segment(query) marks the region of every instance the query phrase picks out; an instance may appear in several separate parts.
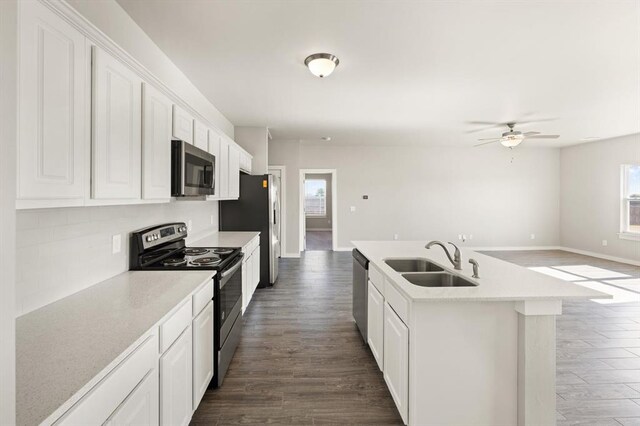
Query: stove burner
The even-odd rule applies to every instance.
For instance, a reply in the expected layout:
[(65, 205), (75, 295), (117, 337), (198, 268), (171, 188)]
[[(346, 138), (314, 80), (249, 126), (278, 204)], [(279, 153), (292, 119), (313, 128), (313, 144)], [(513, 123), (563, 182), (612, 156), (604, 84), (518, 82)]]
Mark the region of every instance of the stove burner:
[(208, 250), (204, 248), (185, 248), (184, 250), (184, 254), (189, 256), (193, 256), (200, 255), (204, 254), (208, 252)]
[(232, 253), (233, 251), (233, 249), (221, 248), (214, 248), (210, 250), (212, 251), (211, 252), (221, 255), (227, 255)]
[(182, 266), (186, 264), (187, 263), (186, 259), (182, 258), (171, 258), (163, 261), (163, 265), (166, 266)]
[(215, 265), (221, 262), (221, 260), (219, 256), (206, 256), (208, 257), (203, 257), (195, 259), (191, 261), (191, 264), (199, 266), (208, 266)]

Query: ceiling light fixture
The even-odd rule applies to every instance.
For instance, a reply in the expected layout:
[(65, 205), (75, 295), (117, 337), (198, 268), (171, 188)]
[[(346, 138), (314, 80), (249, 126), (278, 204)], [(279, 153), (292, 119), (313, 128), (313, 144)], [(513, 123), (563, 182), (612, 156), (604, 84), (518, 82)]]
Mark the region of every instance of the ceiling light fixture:
[(324, 136), (320, 138), (324, 141), (331, 141), (332, 138), (328, 136)]
[(503, 135), (503, 136), (500, 141), (501, 144), (506, 147), (512, 148), (517, 146), (524, 140), (524, 136), (522, 133), (518, 132), (513, 132), (513, 131), (508, 134)]
[(318, 77), (322, 78), (327, 76), (331, 74), (335, 69), (339, 63), (339, 59), (334, 55), (327, 53), (317, 53), (309, 56), (305, 59), (304, 63), (309, 69), (311, 73)]

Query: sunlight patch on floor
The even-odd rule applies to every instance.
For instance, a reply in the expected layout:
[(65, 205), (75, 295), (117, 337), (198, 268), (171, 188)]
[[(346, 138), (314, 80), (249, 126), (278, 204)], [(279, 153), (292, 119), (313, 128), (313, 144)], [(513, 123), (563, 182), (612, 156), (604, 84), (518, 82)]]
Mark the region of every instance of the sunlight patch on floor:
[(581, 281), (574, 284), (579, 285), (598, 291), (612, 295), (613, 299), (591, 299), (591, 301), (602, 304), (628, 303), (633, 302), (640, 302), (640, 294), (628, 291), (599, 282), (595, 281)]
[(589, 279), (596, 279), (627, 278), (631, 276), (625, 274), (605, 269), (587, 265), (570, 265), (568, 266), (554, 266), (553, 268), (557, 269)]
[(554, 269), (550, 267), (529, 267), (528, 269), (547, 275), (566, 281), (574, 281), (585, 280), (585, 278)]

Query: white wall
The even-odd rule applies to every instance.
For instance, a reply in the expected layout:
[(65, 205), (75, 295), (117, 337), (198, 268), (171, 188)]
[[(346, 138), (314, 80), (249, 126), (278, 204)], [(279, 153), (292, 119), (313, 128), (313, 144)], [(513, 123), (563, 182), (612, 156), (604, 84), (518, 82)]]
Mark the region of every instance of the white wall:
[[(558, 149), (522, 147), (513, 151), (499, 147), (471, 148), (467, 147), (365, 146), (271, 141), (269, 145), (270, 163), (287, 166), (287, 241), (289, 254), (298, 251), (299, 225), (299, 168), (337, 168), (337, 181), (334, 187), (338, 194), (337, 205), (338, 247), (349, 248), (351, 240), (391, 240), (396, 233), (402, 240), (457, 240), (457, 234), (473, 234), (473, 240), (466, 242), (470, 246), (546, 246), (559, 244), (559, 196), (560, 154)], [(350, 212), (350, 206), (356, 206), (356, 212)], [(531, 234), (537, 235), (535, 240), (530, 239)], [(369, 200), (361, 199), (368, 194)]]
[[(192, 222), (191, 235), (218, 229), (218, 210), (216, 201), (177, 201), (171, 203), (128, 206), (83, 207), (21, 211), (17, 211), (17, 285), (16, 298), (18, 315), (24, 314), (128, 270), (129, 266), (129, 233), (140, 228), (175, 221)], [(112, 255), (112, 235), (122, 234), (122, 252)]]
[[(640, 261), (640, 241), (619, 240), (621, 195), (620, 180), (620, 165), (629, 163), (640, 164), (640, 134), (568, 147), (561, 150), (561, 242), (563, 246), (633, 260)], [(607, 240), (608, 246), (602, 246), (602, 240)]]
[(268, 173), (268, 152), (267, 148), (268, 144), (268, 129), (265, 127), (243, 127), (235, 127), (235, 141), (243, 148), (253, 156), (252, 161), (252, 174), (256, 175)]
[(136, 59), (153, 74), (168, 86), (179, 96), (220, 130), (232, 138), (234, 137), (234, 126), (216, 108), (188, 79), (184, 74), (160, 49), (133, 20), (115, 0), (66, 0), (69, 4)]
[(16, 181), (15, 161), (16, 157), (16, 87), (17, 73), (16, 69), (17, 59), (16, 28), (17, 4), (16, 0), (1, 0), (0, 5), (0, 204), (0, 375), (0, 425), (15, 425), (15, 257), (15, 203)]

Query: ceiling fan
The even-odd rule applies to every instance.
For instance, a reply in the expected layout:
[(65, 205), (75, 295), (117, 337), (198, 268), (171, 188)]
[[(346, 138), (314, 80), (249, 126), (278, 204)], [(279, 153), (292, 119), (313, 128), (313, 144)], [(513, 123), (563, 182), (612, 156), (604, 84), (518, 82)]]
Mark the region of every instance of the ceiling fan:
[(487, 138), (477, 139), (483, 142), (474, 146), (476, 147), (493, 143), (500, 142), (504, 147), (513, 148), (519, 145), (526, 139), (557, 139), (561, 135), (544, 135), (539, 132), (531, 131), (524, 133), (513, 129), (517, 123), (512, 122), (510, 123), (505, 123), (509, 129), (507, 132), (502, 133), (501, 137), (495, 138)]

